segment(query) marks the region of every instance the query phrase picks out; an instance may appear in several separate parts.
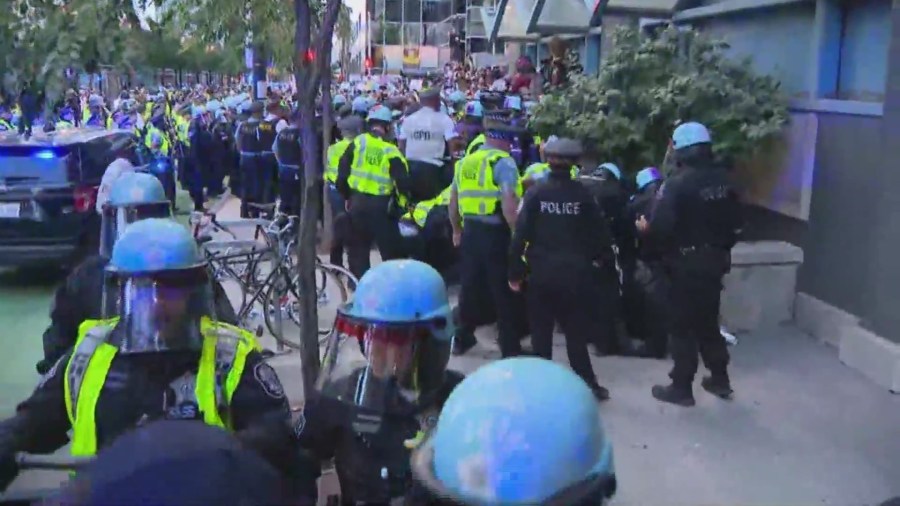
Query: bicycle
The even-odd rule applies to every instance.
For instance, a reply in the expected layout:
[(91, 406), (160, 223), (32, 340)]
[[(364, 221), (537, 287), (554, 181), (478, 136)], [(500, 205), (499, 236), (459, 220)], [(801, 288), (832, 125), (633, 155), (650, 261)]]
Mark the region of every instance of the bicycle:
[[(220, 222), (213, 216), (208, 217), (207, 230), (195, 227), (195, 235), (202, 246), (214, 278), (221, 283), (232, 281), (236, 283), (240, 291), (240, 306), (237, 313), (240, 324), (249, 328), (256, 315), (253, 310), (257, 306), (261, 307), (265, 327), (278, 343), (279, 348), (299, 349), (300, 343), (287, 338), (283, 324), (284, 320), (291, 321), (299, 330), (299, 276), (295, 262), (296, 226), (299, 222), (296, 216), (275, 213), (273, 221), (247, 219), (228, 223)], [(357, 282), (351, 273), (341, 267), (323, 263), (317, 257), (315, 270), (317, 303), (322, 307), (328, 304), (331, 297), (335, 294), (340, 304), (346, 303)], [(255, 226), (254, 240), (240, 240), (230, 227)], [(230, 235), (231, 239), (224, 241), (214, 241), (210, 234), (200, 234), (210, 229)], [(330, 333), (332, 318), (326, 318), (327, 326), (319, 326), (318, 333), (323, 337)], [(261, 337), (263, 328), (258, 326), (256, 333)], [(263, 267), (267, 263), (271, 265), (268, 271)]]

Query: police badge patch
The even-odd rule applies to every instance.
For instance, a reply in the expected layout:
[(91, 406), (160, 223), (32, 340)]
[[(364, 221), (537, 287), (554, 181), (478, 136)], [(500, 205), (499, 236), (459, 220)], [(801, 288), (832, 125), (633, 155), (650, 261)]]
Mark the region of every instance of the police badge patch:
[(273, 398), (278, 399), (284, 398), (285, 395), (283, 387), (276, 373), (273, 368), (264, 362), (259, 362), (254, 369), (254, 376), (258, 382), (263, 388), (267, 395)]

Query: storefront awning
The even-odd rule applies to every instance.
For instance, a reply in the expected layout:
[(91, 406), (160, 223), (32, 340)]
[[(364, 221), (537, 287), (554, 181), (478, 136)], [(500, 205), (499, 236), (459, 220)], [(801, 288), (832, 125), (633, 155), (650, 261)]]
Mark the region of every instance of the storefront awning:
[(541, 35), (572, 34), (580, 34), (585, 33), (590, 29), (594, 10), (593, 5), (589, 7), (585, 0), (538, 0), (534, 8), (536, 15), (534, 21), (529, 27), (529, 33), (537, 33)]
[(489, 40), (516, 41), (530, 41), (537, 40), (539, 34), (533, 33), (528, 28), (533, 24), (537, 14), (535, 8), (539, 0), (500, 0), (496, 8), (495, 15), (491, 24), (485, 26), (491, 26)]

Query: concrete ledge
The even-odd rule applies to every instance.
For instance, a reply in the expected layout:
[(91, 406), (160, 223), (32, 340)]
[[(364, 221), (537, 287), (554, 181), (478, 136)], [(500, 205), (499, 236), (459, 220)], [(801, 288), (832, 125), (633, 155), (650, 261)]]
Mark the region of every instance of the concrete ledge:
[(772, 241), (738, 243), (732, 250), (732, 269), (723, 280), (723, 289), (720, 311), (722, 323), (731, 332), (748, 332), (760, 329), (773, 327), (790, 322), (793, 316), (797, 269), (804, 259), (802, 249), (788, 243)]
[(836, 348), (840, 348), (842, 329), (859, 325), (859, 318), (836, 307), (822, 301), (806, 293), (798, 292), (795, 299), (794, 314), (794, 322), (800, 330)]
[(900, 345), (894, 343), (858, 326), (848, 326), (841, 329), (839, 352), (839, 358), (842, 363), (860, 372), (880, 386), (885, 387), (893, 393), (900, 393)]

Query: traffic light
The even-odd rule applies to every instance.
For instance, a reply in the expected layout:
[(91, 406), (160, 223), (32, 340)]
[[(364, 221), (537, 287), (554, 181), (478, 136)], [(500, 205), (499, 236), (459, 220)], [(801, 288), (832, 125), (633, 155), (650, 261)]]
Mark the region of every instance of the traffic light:
[(311, 49), (308, 49), (304, 55), (304, 59), (307, 63), (311, 63), (315, 61), (316, 54), (315, 50)]
[(364, 62), (366, 70), (367, 69), (371, 69), (372, 67), (372, 62), (371, 58), (367, 57), (366, 59), (365, 57), (365, 62)]

